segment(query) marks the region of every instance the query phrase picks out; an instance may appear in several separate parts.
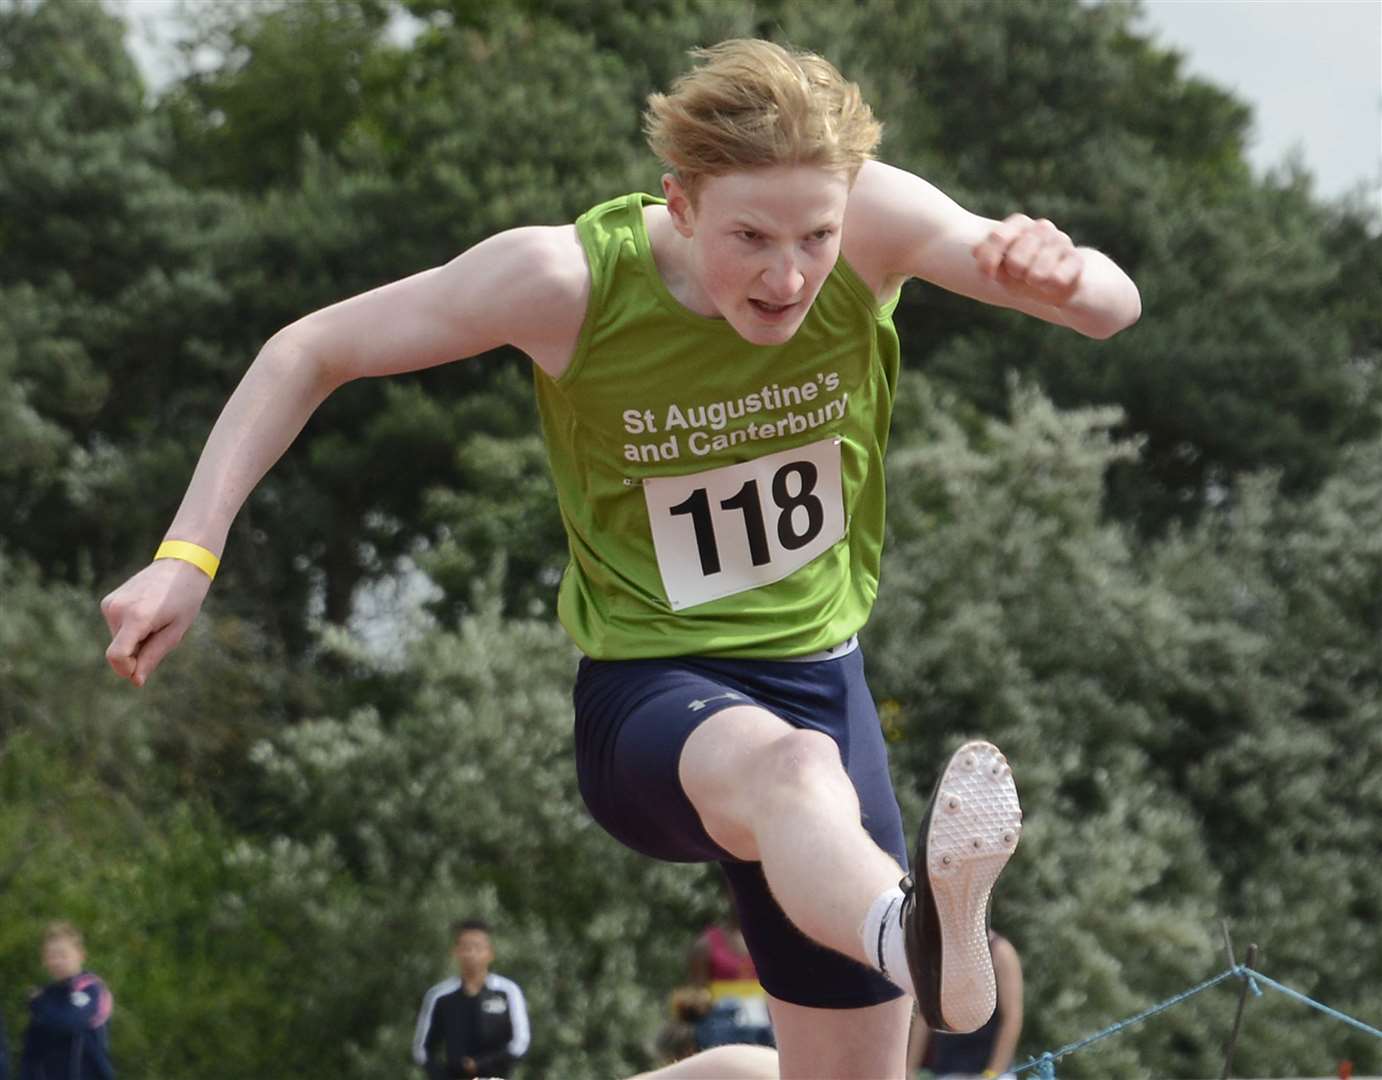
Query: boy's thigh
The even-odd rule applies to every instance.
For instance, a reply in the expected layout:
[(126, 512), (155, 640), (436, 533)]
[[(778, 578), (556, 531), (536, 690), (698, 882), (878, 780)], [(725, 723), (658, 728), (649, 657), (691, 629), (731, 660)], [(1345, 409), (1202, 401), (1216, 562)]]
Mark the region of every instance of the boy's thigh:
[(775, 997), (816, 1011), (841, 1010), (848, 1015), (897, 998), (901, 991), (875, 971), (806, 937), (785, 915), (769, 891), (759, 863), (740, 860), (713, 839), (681, 783), (680, 762), (687, 741), (706, 721), (727, 709), (754, 705), (793, 727), (831, 735), (860, 801), (863, 823), (876, 843), (906, 865), (900, 815), (891, 787), (878, 718), (864, 680), (858, 654), (819, 664), (713, 662), (701, 660), (582, 662), (575, 691), (577, 760), (581, 791), (596, 821), (625, 846), (659, 859), (682, 862), (717, 861), (725, 869), (761, 984)]
[(727, 710), (756, 707), (741, 714), (761, 722), (734, 725), (736, 736), (717, 751), (725, 757), (721, 774), (738, 774), (731, 760), (750, 748), (743, 744), (778, 734), (777, 724), (826, 734), (834, 740), (860, 801), (864, 823), (878, 844), (905, 864), (906, 851), (876, 710), (864, 679), (861, 655), (818, 663), (712, 661), (701, 658), (630, 661), (582, 661), (574, 693), (577, 770), (581, 793), (596, 821), (620, 842), (643, 854), (669, 861), (722, 861), (735, 855), (713, 839), (684, 787), (681, 762), (688, 740), (703, 724)]
[(596, 821), (619, 842), (647, 856), (674, 862), (719, 861), (733, 856), (710, 837), (683, 787), (678, 769), (686, 742), (701, 725), (728, 707), (754, 703), (745, 690), (689, 663), (669, 660), (598, 662), (582, 661), (575, 689), (577, 771), (581, 794)]

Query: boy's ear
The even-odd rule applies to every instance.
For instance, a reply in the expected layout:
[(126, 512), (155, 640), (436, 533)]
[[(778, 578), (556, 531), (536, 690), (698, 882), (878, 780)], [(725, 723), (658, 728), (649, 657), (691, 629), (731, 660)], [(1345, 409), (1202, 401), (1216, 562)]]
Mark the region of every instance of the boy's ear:
[(662, 190), (667, 203), (667, 208), (676, 229), (684, 237), (688, 238), (692, 235), (694, 223), (694, 211), (690, 199), (678, 178), (671, 173), (662, 175)]

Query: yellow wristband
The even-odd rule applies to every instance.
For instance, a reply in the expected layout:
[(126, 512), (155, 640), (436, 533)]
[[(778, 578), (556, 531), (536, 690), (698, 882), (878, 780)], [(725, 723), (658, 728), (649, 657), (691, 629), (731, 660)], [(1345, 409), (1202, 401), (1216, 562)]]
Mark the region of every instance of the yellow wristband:
[(159, 545), (153, 560), (174, 559), (189, 563), (197, 567), (213, 580), (217, 572), (221, 560), (209, 550), (194, 543), (176, 540), (168, 540)]

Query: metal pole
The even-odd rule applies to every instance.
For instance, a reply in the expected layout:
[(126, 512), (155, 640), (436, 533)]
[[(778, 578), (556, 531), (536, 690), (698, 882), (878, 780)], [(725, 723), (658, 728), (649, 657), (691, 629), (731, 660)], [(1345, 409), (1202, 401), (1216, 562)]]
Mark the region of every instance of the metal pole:
[[(1250, 976), (1244, 974), (1233, 1025), (1226, 1047), (1224, 1064), (1220, 1080), (1229, 1080), (1232, 1059), (1240, 1029), (1247, 995), (1250, 988)], [(1250, 971), (1254, 969), (1257, 950), (1257, 944), (1249, 944), (1243, 966)], [(1225, 923), (1225, 936), (1227, 942), (1227, 927)], [(1229, 944), (1230, 958), (1232, 955), (1232, 948)]]

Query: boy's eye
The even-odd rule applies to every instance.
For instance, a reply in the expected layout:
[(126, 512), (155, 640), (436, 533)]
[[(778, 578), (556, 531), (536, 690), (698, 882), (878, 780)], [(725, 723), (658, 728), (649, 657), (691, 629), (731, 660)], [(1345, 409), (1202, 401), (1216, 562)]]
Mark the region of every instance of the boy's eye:
[(740, 238), (751, 242), (760, 239), (760, 234), (751, 230), (739, 230), (737, 234)]
[(815, 231), (809, 235), (808, 239), (814, 242), (822, 242), (829, 239), (833, 234), (833, 230), (828, 228), (824, 228)]

